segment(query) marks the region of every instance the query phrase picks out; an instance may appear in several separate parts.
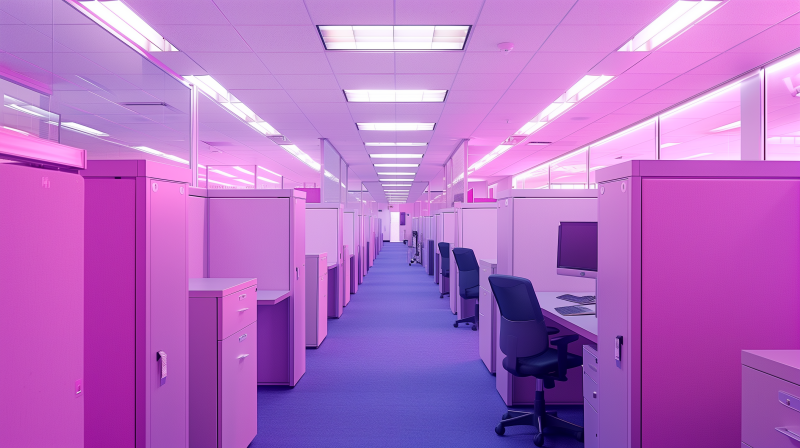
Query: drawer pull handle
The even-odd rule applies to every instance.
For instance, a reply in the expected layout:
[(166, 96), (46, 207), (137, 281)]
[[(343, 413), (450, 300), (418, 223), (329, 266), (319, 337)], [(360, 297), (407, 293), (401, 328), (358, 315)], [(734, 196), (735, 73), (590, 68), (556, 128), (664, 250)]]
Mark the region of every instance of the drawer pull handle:
[(800, 398), (784, 391), (778, 391), (779, 403), (795, 411), (800, 412)]
[(241, 360), (244, 359), (250, 355), (248, 354), (242, 354), (237, 357), (237, 359)]
[(239, 296), (239, 300), (244, 300), (242, 299), (246, 298), (247, 294), (243, 294)]
[(800, 441), (800, 427), (792, 426), (794, 427), (776, 427), (775, 429), (779, 432), (796, 441)]
[(597, 392), (595, 391), (594, 390), (592, 394), (593, 398), (597, 398)]
[(241, 313), (242, 312), (247, 311), (249, 308), (246, 307), (238, 310), (237, 311)]

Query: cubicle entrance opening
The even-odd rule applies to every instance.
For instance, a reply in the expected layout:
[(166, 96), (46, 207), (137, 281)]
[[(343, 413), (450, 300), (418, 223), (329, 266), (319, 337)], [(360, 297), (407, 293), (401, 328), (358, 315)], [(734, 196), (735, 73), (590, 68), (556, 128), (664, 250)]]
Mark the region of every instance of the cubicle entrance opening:
[(400, 212), (390, 212), (390, 242), (400, 242)]

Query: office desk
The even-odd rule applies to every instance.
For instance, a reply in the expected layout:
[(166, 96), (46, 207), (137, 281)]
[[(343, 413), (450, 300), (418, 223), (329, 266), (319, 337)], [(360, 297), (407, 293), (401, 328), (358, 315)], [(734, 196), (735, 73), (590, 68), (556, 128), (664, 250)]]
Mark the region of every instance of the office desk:
[(256, 294), (258, 335), (258, 372), (257, 376), (259, 385), (282, 385), (295, 386), (305, 372), (305, 301), (292, 298), (289, 290), (263, 290), (259, 289)]
[(339, 280), (339, 267), (338, 263), (331, 263), (327, 264), (328, 276), (327, 313), (327, 318), (340, 318), (343, 313), (343, 305), (342, 294), (340, 293)]
[[(554, 327), (560, 330), (559, 336), (571, 334), (577, 334), (581, 337), (575, 342), (569, 344), (569, 352), (580, 356), (583, 352), (583, 345), (597, 345), (597, 320), (595, 315), (581, 316), (563, 316), (555, 311), (556, 307), (575, 305), (574, 303), (555, 298), (563, 294), (571, 294), (577, 296), (594, 295), (594, 292), (545, 292), (535, 291), (548, 326)], [(500, 349), (498, 336), (496, 349), (496, 387), (507, 406), (533, 405), (535, 396), (535, 377), (514, 377), (503, 368), (502, 362), (505, 357)], [(545, 398), (549, 404), (583, 404), (582, 381), (582, 372), (578, 369), (570, 369), (567, 374), (568, 381), (564, 382), (556, 382), (556, 387), (552, 389), (545, 389)], [(494, 322), (499, 332), (500, 324), (500, 313), (496, 313)]]

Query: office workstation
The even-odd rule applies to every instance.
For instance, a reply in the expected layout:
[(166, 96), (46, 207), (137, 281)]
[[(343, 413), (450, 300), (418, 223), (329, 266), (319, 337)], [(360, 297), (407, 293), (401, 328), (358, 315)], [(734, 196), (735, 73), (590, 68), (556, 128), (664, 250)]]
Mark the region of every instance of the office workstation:
[(431, 1), (415, 2), (187, 0), (168, 5), (145, 0), (4, 0), (0, 5), (0, 55), (0, 376), (0, 448), (358, 446), (605, 447), (796, 447), (800, 442), (800, 36), (798, 1), (708, 0)]

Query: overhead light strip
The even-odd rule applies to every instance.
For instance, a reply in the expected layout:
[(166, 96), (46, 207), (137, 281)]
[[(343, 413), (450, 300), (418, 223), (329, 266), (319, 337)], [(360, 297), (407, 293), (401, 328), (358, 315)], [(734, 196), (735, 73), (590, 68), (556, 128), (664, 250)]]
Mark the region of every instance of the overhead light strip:
[(368, 155), (372, 158), (397, 158), (395, 159), (404, 158), (421, 158), (424, 156), (421, 154), (370, 154)]
[(319, 25), (317, 28), (326, 50), (387, 50), (391, 51), (414, 50), (463, 50), (471, 28), (469, 25), (457, 26), (331, 26)]
[(427, 143), (409, 142), (366, 142), (364, 146), (427, 146)]
[(438, 102), (444, 102), (446, 96), (448, 91), (446, 90), (344, 90), (345, 96), (348, 102), (370, 102), (393, 103), (415, 103)]
[(89, 14), (83, 13), (98, 24), (110, 26), (117, 32), (146, 51), (151, 52), (180, 51), (151, 27), (124, 3), (118, 0), (108, 1), (95, 1), (77, 1)]
[(429, 131), (434, 130), (435, 123), (357, 123), (358, 129), (362, 131)]
[(638, 51), (651, 51), (674, 38), (708, 15), (724, 2), (707, 0), (693, 1), (682, 0), (677, 2), (624, 45), (618, 50), (627, 52)]
[(419, 166), (419, 164), (415, 164), (393, 163), (376, 163), (378, 164), (373, 164), (373, 166), (378, 167), (389, 167), (408, 168), (415, 168)]

